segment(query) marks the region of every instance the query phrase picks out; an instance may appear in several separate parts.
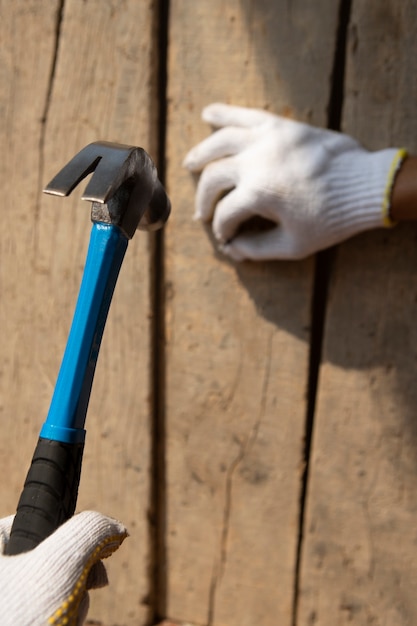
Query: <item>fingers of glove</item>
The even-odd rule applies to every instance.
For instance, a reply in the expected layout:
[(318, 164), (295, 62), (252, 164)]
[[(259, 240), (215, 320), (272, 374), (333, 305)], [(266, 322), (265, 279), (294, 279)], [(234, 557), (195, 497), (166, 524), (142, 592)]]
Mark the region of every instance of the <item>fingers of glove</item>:
[[(127, 535), (125, 527), (117, 521), (94, 512), (85, 512), (73, 517), (32, 551), (13, 556), (0, 556), (0, 577), (2, 581), (2, 594), (8, 610), (7, 620), (2, 615), (2, 624), (17, 624), (74, 623), (83, 604), (89, 582), (97, 582), (97, 572), (89, 578), (91, 570), (100, 559), (108, 556), (118, 548)], [(22, 594), (16, 594), (16, 588), (22, 588)], [(64, 617), (68, 622), (61, 621)]]
[(202, 112), (202, 119), (206, 122), (216, 127), (233, 126), (238, 126), (248, 128), (255, 127), (277, 117), (269, 112), (259, 109), (249, 108), (219, 103), (214, 103), (205, 107)]
[(96, 562), (111, 555), (121, 544), (127, 536), (127, 529), (118, 521), (93, 511), (84, 511), (70, 519), (34, 550), (50, 554), (49, 559), (62, 561), (75, 568), (90, 561), (90, 567)]
[(336, 154), (350, 150), (363, 148), (358, 141), (346, 134), (316, 127), (259, 109), (241, 107), (219, 103), (214, 103), (204, 108), (202, 114), (203, 120), (216, 127), (233, 126), (253, 129), (267, 122), (273, 122), (273, 126), (281, 131), (285, 131), (286, 135), (295, 142), (300, 141), (305, 142), (307, 138), (314, 141), (318, 141), (332, 154)]
[[(73, 597), (75, 602), (79, 602), (86, 589), (104, 583), (103, 566), (98, 564), (102, 559), (111, 555), (121, 544), (127, 536), (127, 531), (121, 523), (113, 519), (92, 511), (86, 511), (71, 518), (36, 548), (30, 552), (15, 558), (26, 557), (26, 567), (35, 569), (37, 564), (39, 584), (47, 586), (47, 581), (54, 580), (54, 600), (61, 598), (65, 603), (69, 596)], [(48, 564), (44, 569), (41, 564)]]
[(204, 221), (208, 221), (212, 218), (215, 204), (221, 196), (228, 192), (235, 187), (238, 177), (233, 162), (233, 157), (220, 160), (210, 164), (203, 170), (198, 183), (196, 195), (195, 214), (195, 219), (201, 219)]
[(257, 261), (263, 261), (279, 259), (282, 260), (292, 260), (304, 258), (309, 252), (297, 246), (292, 235), (279, 226), (271, 230), (259, 233), (246, 233), (239, 235), (221, 247), (222, 252), (231, 258), (236, 261), (250, 260)]
[(48, 600), (48, 613), (52, 619), (64, 613), (81, 616), (81, 611), (86, 609), (85, 603), (87, 598), (86, 589), (104, 585), (108, 577), (103, 573), (104, 567), (100, 561), (109, 556), (116, 550), (127, 536), (127, 532), (124, 526), (118, 521), (95, 512), (87, 511), (75, 516), (68, 521), (27, 556), (32, 558), (39, 563), (48, 563), (49, 588), (53, 587), (53, 593)]
[(250, 138), (250, 130), (234, 127), (227, 127), (216, 132), (198, 144), (188, 152), (183, 162), (183, 166), (192, 171), (200, 171), (211, 161), (233, 155), (245, 148)]
[(216, 206), (214, 214), (212, 227), (215, 238), (221, 242), (227, 242), (235, 235), (241, 225), (253, 216), (257, 214), (256, 206), (256, 202), (251, 193), (243, 187), (239, 187), (234, 189), (219, 201)]

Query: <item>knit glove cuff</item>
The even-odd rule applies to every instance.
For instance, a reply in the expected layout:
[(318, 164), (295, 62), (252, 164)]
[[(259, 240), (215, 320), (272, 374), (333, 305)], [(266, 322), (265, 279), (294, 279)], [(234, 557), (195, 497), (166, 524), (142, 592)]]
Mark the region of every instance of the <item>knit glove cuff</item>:
[(368, 152), (364, 150), (357, 150), (343, 154), (340, 158), (335, 158), (330, 169), (325, 182), (324, 199), (324, 205), (327, 209), (327, 214), (323, 218), (327, 225), (329, 238), (336, 240), (349, 237), (355, 233), (380, 227), (391, 227), (395, 225), (390, 216), (391, 194), (396, 174), (407, 153), (404, 149), (397, 149), (393, 148), (374, 152)]

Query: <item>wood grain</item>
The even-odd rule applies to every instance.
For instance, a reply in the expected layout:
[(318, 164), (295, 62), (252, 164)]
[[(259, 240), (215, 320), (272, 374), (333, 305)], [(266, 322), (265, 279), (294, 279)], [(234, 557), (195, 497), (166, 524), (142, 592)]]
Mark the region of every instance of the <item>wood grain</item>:
[[(204, 3), (170, 0), (167, 172), (173, 211), (166, 235), (167, 321), (166, 468), (166, 520), (159, 520), (167, 559), (158, 564), (163, 578), (156, 612), (177, 622), (229, 626), (292, 626), (308, 367), (310, 308), (314, 262), (233, 265), (216, 251), (209, 229), (192, 220), (196, 180), (180, 167), (187, 150), (211, 131), (200, 120), (201, 107), (215, 100), (260, 107), (325, 127), (337, 25), (337, 3), (327, 0), (314, 3), (261, 0)], [(42, 196), (41, 187), (86, 143), (100, 139), (140, 145), (154, 155), (156, 148), (156, 6), (131, 0), (45, 1), (0, 2), (0, 135), (3, 152), (0, 169), (4, 218), (0, 247), (0, 407), (3, 428), (0, 440), (0, 468), (3, 479), (0, 516), (13, 512), (40, 427), (46, 415), (66, 340), (83, 267), (90, 229), (88, 204), (80, 202), (82, 186), (66, 201)], [(416, 228), (404, 226), (388, 231), (363, 235), (339, 247), (331, 286), (313, 444), (302, 557), (297, 626), (357, 625), (404, 626), (417, 623), (415, 547), (416, 405)], [(153, 582), (149, 525), (151, 444), (149, 409), (151, 345), (150, 340), (150, 254), (148, 237), (138, 234), (130, 244), (105, 333), (87, 422), (88, 434), (78, 509), (94, 508), (123, 520), (132, 536), (107, 564), (111, 587), (91, 594), (90, 621), (109, 626), (147, 624)], [(400, 144), (416, 151), (415, 7), (413, 2), (353, 0), (342, 125), (371, 149)]]
[[(398, 625), (415, 624), (417, 619), (416, 586), (417, 581), (415, 519), (417, 504), (415, 484), (417, 478), (415, 411), (417, 397), (415, 381), (416, 359), (417, 229), (410, 224), (392, 230), (366, 234), (340, 246), (333, 278), (326, 328), (324, 360), (320, 380), (304, 546), (299, 621), (300, 626), (317, 624)], [(344, 112), (344, 128), (372, 149), (404, 145), (412, 151), (416, 150), (417, 125), (414, 104), (417, 94), (417, 83), (409, 78), (415, 73), (416, 44), (413, 33), (417, 15), (414, 3), (372, 2), (354, 1), (349, 31), (348, 66)]]
[(313, 262), (232, 265), (216, 252), (208, 230), (192, 220), (195, 180), (180, 167), (187, 150), (210, 132), (199, 120), (201, 108), (214, 100), (265, 108), (320, 124), (325, 124), (337, 16), (333, 2), (321, 2), (319, 10), (305, 3), (269, 2), (189, 3), (177, 0), (171, 3), (169, 75), (168, 156), (168, 184), (173, 203), (172, 219), (167, 231), (166, 269), (168, 284), (167, 328), (167, 518), (166, 522), (167, 578), (167, 601), (161, 612), (171, 618), (201, 624), (284, 626), (291, 624), (298, 523), (308, 361), (308, 332)]
[[(82, 146), (99, 139), (139, 145), (152, 153), (155, 145), (154, 102), (153, 14), (151, 3), (66, 0), (59, 16), (59, 2), (22, 2), (2, 3), (1, 90), (1, 122), (2, 146), (7, 156), (1, 160), (2, 191), (8, 228), (4, 228), (1, 246), (1, 340), (3, 353), (1, 391), (3, 409), (2, 470), (10, 478), (1, 501), (3, 515), (14, 510), (41, 423), (45, 418), (66, 341), (84, 262), (90, 229), (90, 205), (80, 201), (83, 185), (67, 200), (42, 197), (41, 188)], [(87, 423), (88, 431), (78, 509), (92, 508), (121, 519), (129, 528), (130, 538), (107, 564), (111, 588), (91, 594), (90, 619), (106, 624), (143, 624), (148, 616), (150, 551), (148, 522), (150, 466), (149, 378), (150, 356), (149, 250), (147, 236), (140, 232), (131, 242), (116, 290), (98, 364)]]

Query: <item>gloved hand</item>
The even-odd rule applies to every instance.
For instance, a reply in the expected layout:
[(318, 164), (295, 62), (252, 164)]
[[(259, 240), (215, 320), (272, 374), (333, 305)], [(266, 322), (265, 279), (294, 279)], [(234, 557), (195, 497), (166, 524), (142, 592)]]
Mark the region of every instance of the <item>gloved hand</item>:
[(127, 535), (126, 529), (118, 522), (95, 512), (83, 512), (73, 517), (32, 551), (14, 556), (4, 556), (4, 547), (9, 537), (13, 516), (0, 520), (0, 619), (2, 626), (45, 626), (45, 624), (74, 626), (83, 624), (88, 608), (88, 596), (87, 589), (101, 587), (107, 584), (107, 577), (101, 559), (110, 556), (120, 545)]
[[(404, 150), (392, 149), (370, 152), (366, 150), (355, 140), (347, 135), (317, 128), (263, 111), (221, 104), (211, 104), (203, 110), (203, 120), (220, 129), (192, 149), (185, 158), (184, 166), (193, 171), (202, 171), (197, 190), (195, 218), (212, 222), (213, 233), (224, 253), (236, 260), (299, 259), (337, 243), (364, 230), (393, 225), (389, 216), (390, 193), (396, 172), (406, 154)], [(255, 215), (269, 220), (273, 227), (259, 232), (240, 232), (242, 224)]]

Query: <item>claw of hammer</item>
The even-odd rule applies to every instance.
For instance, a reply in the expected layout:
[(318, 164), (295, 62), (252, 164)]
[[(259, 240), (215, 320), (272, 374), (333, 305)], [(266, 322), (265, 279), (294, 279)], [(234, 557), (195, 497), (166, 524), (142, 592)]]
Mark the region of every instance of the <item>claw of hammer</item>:
[(94, 173), (85, 190), (82, 199), (93, 202), (91, 216), (93, 221), (116, 224), (130, 240), (136, 229), (155, 230), (163, 226), (170, 214), (170, 203), (158, 178), (156, 168), (150, 156), (142, 148), (106, 142), (96, 142), (88, 145), (70, 160), (50, 182), (43, 191), (47, 193), (60, 196), (67, 196), (90, 173)]

